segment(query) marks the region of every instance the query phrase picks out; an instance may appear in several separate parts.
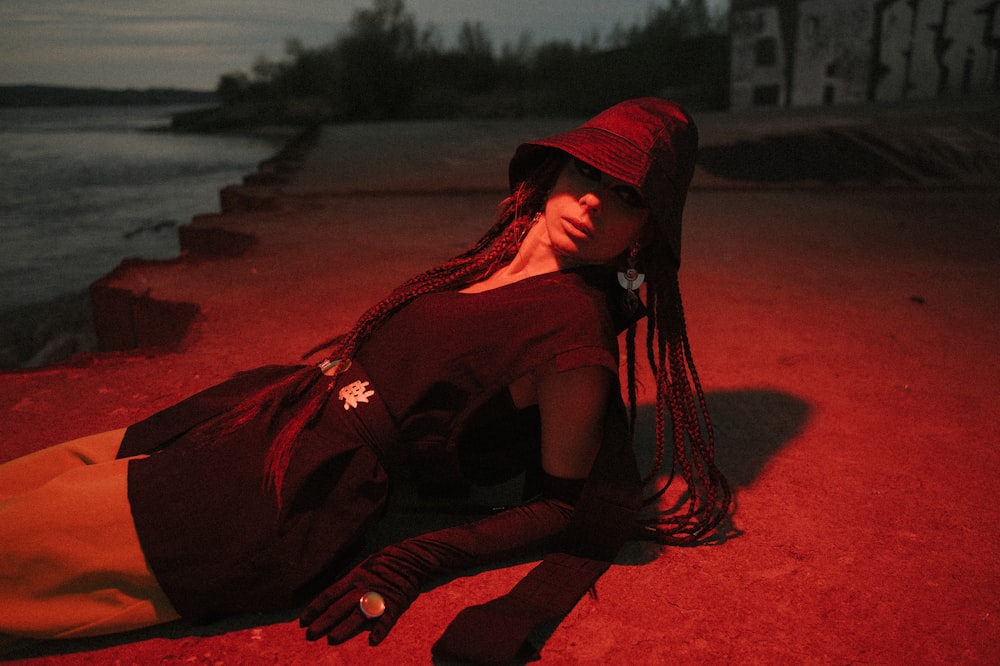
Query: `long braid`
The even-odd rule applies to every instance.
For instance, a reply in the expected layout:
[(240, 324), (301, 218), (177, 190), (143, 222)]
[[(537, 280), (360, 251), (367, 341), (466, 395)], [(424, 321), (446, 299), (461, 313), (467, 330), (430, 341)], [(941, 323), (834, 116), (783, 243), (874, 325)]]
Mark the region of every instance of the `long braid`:
[(636, 322), (632, 321), (626, 330), (626, 366), (628, 407), (629, 425), (628, 429), (630, 440), (634, 442), (634, 436), (637, 417), (637, 402), (635, 348)]
[[(647, 357), (656, 380), (655, 430), (656, 448), (653, 468), (645, 481), (654, 482), (664, 464), (668, 411), (673, 449), (669, 475), (646, 500), (646, 506), (654, 504), (664, 495), (679, 471), (687, 486), (687, 500), (683, 508), (656, 512), (640, 519), (640, 535), (644, 538), (671, 545), (685, 545), (698, 542), (709, 536), (727, 513), (731, 503), (731, 492), (725, 479), (714, 463), (714, 434), (703, 390), (694, 363), (686, 328), (676, 271), (651, 275), (647, 282), (648, 312), (646, 346)], [(628, 345), (628, 355), (634, 354), (633, 346)], [(629, 372), (628, 383), (634, 382), (634, 376)], [(635, 390), (629, 386), (630, 401)]]

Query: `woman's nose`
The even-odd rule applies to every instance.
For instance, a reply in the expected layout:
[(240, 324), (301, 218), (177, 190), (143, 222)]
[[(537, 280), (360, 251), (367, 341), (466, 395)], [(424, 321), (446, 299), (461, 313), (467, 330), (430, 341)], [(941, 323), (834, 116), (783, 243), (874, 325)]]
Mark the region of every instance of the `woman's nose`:
[(599, 215), (601, 211), (601, 202), (599, 197), (593, 193), (586, 193), (580, 199), (580, 204), (591, 215), (595, 214)]

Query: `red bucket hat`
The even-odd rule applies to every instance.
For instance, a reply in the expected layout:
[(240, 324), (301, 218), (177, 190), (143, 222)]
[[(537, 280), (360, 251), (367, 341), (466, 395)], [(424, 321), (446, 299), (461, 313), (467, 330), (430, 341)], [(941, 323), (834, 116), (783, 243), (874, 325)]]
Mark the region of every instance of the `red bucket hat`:
[(639, 98), (620, 103), (604, 111), (574, 130), (522, 144), (517, 149), (509, 165), (509, 178), (512, 189), (540, 164), (549, 149), (559, 149), (610, 175), (638, 188), (650, 207), (652, 218), (669, 246), (676, 266), (680, 265), (682, 213), (697, 157), (698, 133), (694, 122), (679, 104), (657, 98)]

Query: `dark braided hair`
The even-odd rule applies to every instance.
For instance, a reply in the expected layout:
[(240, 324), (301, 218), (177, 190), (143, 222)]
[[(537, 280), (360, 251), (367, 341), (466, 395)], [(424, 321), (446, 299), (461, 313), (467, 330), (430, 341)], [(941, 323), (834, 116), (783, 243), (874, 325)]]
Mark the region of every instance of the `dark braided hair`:
[[(731, 503), (731, 491), (726, 480), (714, 463), (714, 433), (702, 387), (695, 366), (687, 334), (677, 274), (674, 266), (654, 259), (664, 256), (657, 247), (662, 241), (655, 239), (639, 255), (639, 265), (646, 267), (647, 322), (646, 327), (646, 356), (656, 382), (655, 419), (655, 436), (656, 448), (653, 468), (645, 479), (647, 485), (655, 483), (664, 465), (668, 426), (673, 444), (670, 470), (667, 478), (643, 504), (648, 507), (658, 502), (670, 487), (679, 468), (686, 485), (686, 507), (669, 510), (655, 510), (639, 519), (639, 536), (668, 545), (689, 545), (713, 536), (716, 527), (728, 513)], [(631, 433), (635, 422), (635, 344), (636, 328), (633, 324), (626, 332), (626, 360)]]
[[(648, 508), (661, 499), (679, 471), (687, 486), (685, 506), (667, 510), (649, 509), (639, 518), (638, 536), (665, 544), (690, 544), (705, 540), (728, 512), (732, 497), (725, 479), (714, 464), (714, 436), (704, 396), (689, 347), (675, 264), (665, 241), (655, 231), (637, 256), (639, 268), (646, 272), (646, 356), (656, 382), (655, 460), (645, 484), (654, 488), (644, 503)], [(512, 261), (568, 157), (555, 149), (500, 203), (497, 223), (469, 250), (401, 284), (384, 299), (365, 312), (349, 332), (315, 347), (306, 356), (328, 349), (331, 358), (350, 359), (380, 325), (407, 304), (423, 294), (464, 288), (485, 278)], [(269, 450), (266, 463), (266, 481), (281, 500), (281, 487), (300, 432), (320, 416), (335, 382), (330, 380), (326, 391), (317, 391), (304, 403), (294, 405), (293, 415), (280, 427)], [(283, 408), (299, 401), (322, 375), (311, 366), (245, 401), (226, 417), (221, 427), (228, 431), (264, 412), (279, 414)], [(634, 321), (626, 329), (626, 384), (630, 433), (634, 433), (637, 414), (636, 339), (638, 327)], [(669, 476), (655, 487), (664, 464), (668, 430), (673, 444)], [(347, 365), (341, 363), (334, 371), (334, 379)]]

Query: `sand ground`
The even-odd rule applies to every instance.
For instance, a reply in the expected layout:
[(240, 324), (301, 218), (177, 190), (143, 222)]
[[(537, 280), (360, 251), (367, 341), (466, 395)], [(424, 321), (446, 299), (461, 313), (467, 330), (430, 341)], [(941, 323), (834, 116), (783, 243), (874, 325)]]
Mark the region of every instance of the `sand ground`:
[[(692, 345), (716, 426), (719, 464), (734, 486), (736, 506), (725, 538), (715, 545), (684, 549), (630, 545), (599, 584), (551, 634), (541, 654), (545, 664), (996, 664), (1000, 653), (1000, 449), (1000, 177), (997, 99), (963, 109), (892, 107), (748, 115), (712, 114), (699, 119), (709, 168), (700, 168), (688, 203), (681, 280)], [(402, 279), (468, 245), (488, 225), (504, 186), (506, 161), (519, 140), (570, 127), (571, 121), (435, 124), (324, 127), (313, 145), (285, 155), (223, 194), (223, 212), (195, 219), (187, 255), (177, 262), (128, 264), (105, 280), (104, 287), (132, 296), (134, 335), (163, 321), (148, 299), (195, 305), (193, 322), (174, 345), (80, 356), (54, 367), (0, 374), (0, 460), (67, 439), (128, 424), (244, 367), (297, 360), (301, 351), (346, 328), (362, 309)], [(203, 628), (179, 623), (125, 635), (35, 646), (8, 658), (22, 664), (429, 664), (431, 645), (460, 608), (505, 592), (531, 565), (523, 563), (450, 581), (422, 594), (381, 647), (372, 649), (362, 637), (336, 648), (304, 642), (291, 611), (284, 615), (241, 617)], [(869, 152), (865, 164), (831, 163), (823, 151), (845, 138)], [(254, 240), (241, 256), (216, 256), (239, 238)], [(799, 172), (779, 173), (791, 158), (802, 160)], [(389, 538), (408, 521), (404, 516), (378, 537)], [(121, 313), (104, 312), (113, 327), (125, 326)]]

